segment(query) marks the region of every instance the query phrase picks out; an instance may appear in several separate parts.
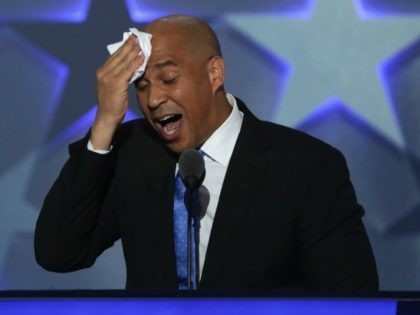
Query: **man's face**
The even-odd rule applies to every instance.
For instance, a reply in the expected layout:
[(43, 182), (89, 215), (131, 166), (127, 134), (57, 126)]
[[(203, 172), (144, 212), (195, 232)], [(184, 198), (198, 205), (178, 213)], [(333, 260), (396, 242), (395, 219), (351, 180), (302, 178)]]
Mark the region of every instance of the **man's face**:
[(146, 118), (166, 144), (173, 151), (179, 153), (190, 148), (197, 148), (209, 137), (214, 130), (215, 113), (212, 104), (213, 91), (210, 82), (208, 67), (208, 59), (196, 58), (193, 51), (187, 51), (177, 39), (177, 36), (153, 34), (152, 45), (152, 54), (144, 75), (137, 83), (136, 93), (140, 108)]

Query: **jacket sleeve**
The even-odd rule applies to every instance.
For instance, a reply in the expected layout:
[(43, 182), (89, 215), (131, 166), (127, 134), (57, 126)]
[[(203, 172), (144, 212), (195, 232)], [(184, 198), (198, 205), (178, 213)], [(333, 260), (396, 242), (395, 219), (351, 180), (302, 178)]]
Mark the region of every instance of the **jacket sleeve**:
[(65, 164), (58, 178), (53, 185), (45, 199), (35, 228), (35, 256), (38, 263), (47, 270), (59, 272), (67, 272), (91, 266), (102, 252), (113, 244), (119, 238), (115, 215), (110, 208), (102, 207), (112, 180), (115, 165), (116, 155), (114, 148), (109, 154), (101, 155), (87, 150), (88, 137), (85, 138), (69, 146), (70, 158)]
[(310, 184), (307, 189), (307, 198), (299, 219), (298, 228), (298, 235), (299, 251), (302, 262), (303, 271), (310, 286), (316, 288), (348, 290), (378, 290), (378, 277), (375, 260), (368, 237), (362, 222), (364, 210), (357, 202), (355, 192), (351, 183), (345, 160), (341, 153), (332, 148), (318, 163), (309, 180)]

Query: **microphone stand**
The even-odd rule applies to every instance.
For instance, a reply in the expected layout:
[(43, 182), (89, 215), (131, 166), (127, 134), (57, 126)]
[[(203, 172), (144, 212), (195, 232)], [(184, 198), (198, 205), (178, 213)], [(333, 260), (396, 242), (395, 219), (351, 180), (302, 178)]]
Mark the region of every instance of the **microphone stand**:
[[(191, 149), (183, 152), (179, 158), (179, 168), (186, 190), (184, 196), (184, 203), (187, 209), (188, 214), (187, 239), (187, 290), (197, 289), (199, 278), (199, 272), (197, 272), (199, 263), (199, 253), (197, 250), (198, 246), (193, 246), (193, 240), (197, 245), (198, 237), (197, 233), (199, 224), (200, 216), (199, 211), (194, 208), (194, 196), (193, 194), (203, 182), (205, 174), (205, 169), (204, 160), (200, 153), (197, 150)], [(193, 262), (193, 257), (192, 248), (195, 248), (195, 259)], [(195, 275), (195, 282), (192, 281), (192, 274), (193, 270)], [(194, 231), (193, 228), (193, 221), (194, 223)]]
[[(193, 216), (193, 190), (187, 189), (185, 193), (185, 198), (186, 206), (188, 214), (187, 239), (187, 290), (197, 289), (193, 287), (192, 278), (193, 256), (192, 251), (194, 238), (193, 240), (192, 236), (193, 228), (192, 230)], [(197, 279), (198, 279), (197, 274), (197, 263), (195, 265), (196, 285), (198, 284)], [(194, 234), (196, 234), (194, 228)]]

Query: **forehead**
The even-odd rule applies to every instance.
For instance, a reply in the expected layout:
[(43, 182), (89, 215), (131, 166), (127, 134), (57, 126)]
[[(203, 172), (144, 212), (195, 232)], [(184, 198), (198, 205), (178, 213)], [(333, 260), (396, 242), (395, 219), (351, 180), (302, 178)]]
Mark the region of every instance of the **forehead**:
[(165, 69), (172, 69), (176, 68), (180, 70), (190, 71), (195, 67), (194, 54), (178, 36), (171, 36), (168, 34), (161, 36), (157, 35), (152, 38), (152, 52), (147, 67), (146, 71), (150, 72), (157, 73)]
[(152, 51), (150, 59), (149, 64), (153, 66), (157, 65), (168, 60), (170, 60), (179, 65), (181, 64), (190, 57), (188, 50), (178, 36), (172, 36), (169, 34), (162, 35), (158, 34), (159, 35), (153, 35), (152, 42)]

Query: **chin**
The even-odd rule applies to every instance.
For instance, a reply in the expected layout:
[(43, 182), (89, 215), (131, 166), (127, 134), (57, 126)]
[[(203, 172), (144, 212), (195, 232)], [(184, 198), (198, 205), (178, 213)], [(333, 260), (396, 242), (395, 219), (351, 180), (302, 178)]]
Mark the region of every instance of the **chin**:
[(196, 146), (192, 145), (193, 144), (179, 143), (170, 143), (166, 145), (171, 151), (175, 153), (180, 154), (186, 150), (191, 149), (196, 149)]
[(167, 147), (173, 152), (177, 154), (179, 154), (188, 149), (189, 148), (180, 144), (167, 144)]

